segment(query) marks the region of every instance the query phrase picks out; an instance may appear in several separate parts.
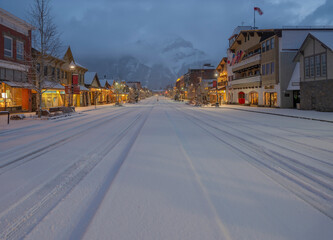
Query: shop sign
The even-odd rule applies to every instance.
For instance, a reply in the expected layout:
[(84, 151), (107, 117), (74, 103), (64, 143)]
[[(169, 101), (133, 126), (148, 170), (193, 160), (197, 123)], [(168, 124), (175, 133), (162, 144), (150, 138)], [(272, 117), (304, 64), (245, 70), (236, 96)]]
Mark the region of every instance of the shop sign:
[(65, 94), (65, 91), (60, 91), (60, 94)]
[(53, 91), (48, 90), (48, 91), (43, 92), (45, 93), (57, 93), (57, 91)]
[(73, 73), (72, 78), (72, 84), (74, 85), (78, 85), (78, 75), (76, 74), (74, 75)]
[(73, 92), (73, 94), (80, 94), (80, 86), (78, 85), (74, 86), (72, 86)]
[(213, 82), (213, 88), (216, 88), (217, 86), (217, 81), (215, 79)]

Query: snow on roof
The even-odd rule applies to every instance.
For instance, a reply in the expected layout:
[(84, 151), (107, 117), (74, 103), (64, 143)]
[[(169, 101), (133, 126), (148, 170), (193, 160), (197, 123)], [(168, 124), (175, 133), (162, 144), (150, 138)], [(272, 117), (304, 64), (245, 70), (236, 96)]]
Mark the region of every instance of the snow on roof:
[(84, 76), (84, 80), (85, 84), (90, 85), (91, 85), (94, 79), (97, 74), (96, 72), (86, 72)]
[(99, 79), (99, 81), (101, 85), (102, 88), (103, 86), (103, 89), (106, 85), (106, 83), (109, 83), (107, 84), (112, 85), (113, 81), (114, 80), (106, 79)]
[(332, 52), (333, 50), (333, 31), (326, 32), (326, 31), (324, 32), (310, 32), (310, 34), (320, 41), (322, 43), (328, 47)]

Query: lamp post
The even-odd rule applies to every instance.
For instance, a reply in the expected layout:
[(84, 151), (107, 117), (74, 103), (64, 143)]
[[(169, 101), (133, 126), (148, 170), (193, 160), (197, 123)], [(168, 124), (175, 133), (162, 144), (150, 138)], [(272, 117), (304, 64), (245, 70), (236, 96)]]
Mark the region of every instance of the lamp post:
[(219, 107), (218, 94), (218, 74), (216, 71), (215, 75), (216, 79), (216, 105), (214, 106)]
[(71, 74), (71, 87), (69, 93), (70, 91), (69, 96), (68, 107), (71, 107), (73, 98), (72, 95), (73, 97), (73, 76), (75, 69), (76, 66), (75, 65), (73, 61), (69, 64), (69, 66)]

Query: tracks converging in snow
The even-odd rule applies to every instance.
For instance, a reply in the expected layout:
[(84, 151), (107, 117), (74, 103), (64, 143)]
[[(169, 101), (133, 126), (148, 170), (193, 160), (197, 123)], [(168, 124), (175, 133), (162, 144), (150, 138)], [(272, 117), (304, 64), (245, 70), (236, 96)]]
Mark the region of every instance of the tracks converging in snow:
[(333, 232), (333, 171), (332, 152), (333, 133), (324, 125), (329, 123), (266, 115), (236, 111), (227, 109), (195, 108), (163, 98), (159, 101), (153, 97), (141, 103), (120, 108), (110, 107), (82, 114), (76, 118), (34, 123), (27, 128), (18, 128), (0, 133), (0, 140), (2, 155), (0, 162), (0, 212), (0, 239), (134, 239), (246, 239), (331, 239)]
[[(116, 137), (103, 145), (94, 149), (86, 156), (77, 161), (56, 177), (28, 196), (17, 203), (5, 212), (0, 215), (0, 239), (19, 239), (26, 235), (48, 212), (52, 210), (54, 206), (70, 192), (86, 175), (90, 173), (95, 166), (104, 159), (104, 158), (124, 137), (127, 134), (134, 131), (134, 135), (126, 147), (130, 147), (134, 142), (147, 117), (148, 116), (142, 117), (142, 113), (138, 113), (129, 124), (126, 124)], [(104, 183), (108, 186), (119, 170), (123, 161), (125, 160), (126, 156), (120, 160), (122, 161), (117, 162), (112, 170), (113, 172), (110, 176), (110, 181)], [(95, 126), (100, 125), (113, 119), (114, 117), (97, 121), (99, 123), (92, 125)], [(122, 113), (115, 116), (116, 117), (120, 117), (127, 113)], [(76, 136), (83, 133), (81, 132), (75, 134), (71, 136)], [(101, 187), (102, 191), (107, 187)], [(137, 130), (132, 130), (135, 126)], [(144, 121), (140, 121), (143, 117)], [(62, 140), (62, 141), (67, 140), (67, 138)]]
[[(197, 116), (192, 113), (185, 112), (187, 119), (193, 123), (198, 127), (206, 131), (219, 141), (242, 154), (246, 160), (263, 171), (267, 175), (271, 177), (304, 200), (328, 216), (333, 220), (333, 211), (332, 207), (333, 199), (333, 164), (328, 160), (323, 160), (310, 156), (306, 155), (300, 150), (304, 146), (299, 146), (297, 153), (298, 157), (290, 157), (287, 150), (295, 152), (294, 150), (284, 146), (280, 146), (278, 142), (274, 143), (267, 140), (273, 146), (278, 149), (273, 150), (268, 147), (264, 147), (248, 140), (251, 139), (258, 139), (264, 141), (260, 137), (246, 133), (246, 132), (228, 125), (229, 130), (222, 129), (216, 121), (211, 119), (205, 115)], [(329, 153), (332, 151), (324, 149), (324, 151)], [(251, 136), (245, 139), (244, 135)], [(319, 163), (319, 166), (313, 162)], [(315, 150), (323, 150), (318, 148)], [(308, 158), (306, 161), (304, 158)]]

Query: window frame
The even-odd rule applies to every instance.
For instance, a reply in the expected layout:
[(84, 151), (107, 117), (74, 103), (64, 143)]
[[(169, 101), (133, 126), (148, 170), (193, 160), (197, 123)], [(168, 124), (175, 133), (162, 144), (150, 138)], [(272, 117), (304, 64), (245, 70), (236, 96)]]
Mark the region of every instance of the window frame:
[[(24, 59), (24, 42), (19, 40), (16, 40), (16, 59), (19, 60), (23, 61)], [(20, 48), (17, 46), (21, 45), (22, 46), (21, 50), (22, 52), (20, 55), (19, 52)], [(18, 56), (22, 56), (21, 58)]]
[[(4, 35), (4, 57), (14, 58), (13, 57), (13, 38), (6, 35)], [(6, 48), (6, 39), (9, 39), (11, 42), (10, 56), (6, 55), (6, 51), (10, 51), (7, 49)]]

